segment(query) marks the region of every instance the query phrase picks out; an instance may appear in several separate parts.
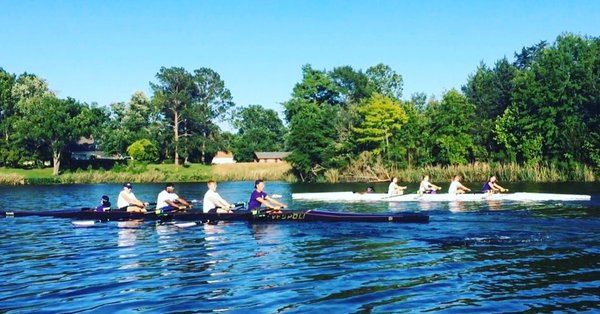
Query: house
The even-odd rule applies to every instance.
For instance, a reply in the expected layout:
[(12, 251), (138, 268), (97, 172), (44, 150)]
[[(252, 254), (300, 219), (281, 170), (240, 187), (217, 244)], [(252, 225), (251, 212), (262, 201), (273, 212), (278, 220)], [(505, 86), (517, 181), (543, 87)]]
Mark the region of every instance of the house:
[(229, 164), (237, 162), (234, 159), (234, 155), (232, 152), (226, 151), (218, 151), (215, 155), (212, 160), (212, 164)]
[(264, 163), (274, 163), (283, 162), (285, 158), (291, 154), (290, 152), (256, 152), (254, 153), (255, 157), (255, 162)]

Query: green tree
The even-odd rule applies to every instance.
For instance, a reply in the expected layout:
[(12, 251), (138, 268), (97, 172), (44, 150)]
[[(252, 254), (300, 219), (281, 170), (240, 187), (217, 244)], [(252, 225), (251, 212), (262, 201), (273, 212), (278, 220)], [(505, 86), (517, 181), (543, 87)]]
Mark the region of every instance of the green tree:
[(474, 147), (473, 141), (474, 123), (474, 106), (468, 102), (466, 98), (456, 90), (452, 89), (443, 95), (442, 100), (438, 103), (433, 103), (427, 108), (429, 120), (428, 127), (430, 130), (430, 137), (432, 152), (436, 162), (442, 164), (464, 164), (472, 160), (472, 156)]
[(291, 118), (289, 122), (290, 133), (287, 141), (287, 145), (292, 151), (291, 155), (286, 159), (293, 165), (293, 170), (300, 179), (304, 182), (315, 181), (327, 168), (332, 166), (331, 162), (335, 154), (335, 143), (336, 135), (335, 122), (331, 117), (335, 116), (337, 112), (336, 107), (329, 105), (318, 105), (317, 103), (304, 100), (299, 100), (294, 103), (296, 113)]
[(402, 76), (394, 71), (387, 65), (381, 63), (367, 69), (366, 74), (372, 86), (374, 86), (375, 91), (382, 95), (393, 99), (400, 100), (402, 96), (403, 88), (403, 80)]
[(366, 100), (354, 108), (359, 116), (358, 123), (353, 129), (357, 143), (361, 144), (367, 150), (371, 151), (376, 155), (380, 155), (385, 152), (389, 161), (390, 157), (390, 138), (394, 136), (408, 120), (407, 116), (399, 102), (375, 92), (368, 100)]
[(356, 71), (350, 66), (336, 67), (329, 74), (330, 78), (337, 86), (336, 90), (339, 91), (340, 100), (347, 106), (354, 103), (357, 103), (369, 97), (373, 91), (373, 86), (370, 84), (369, 79), (362, 71)]
[(295, 85), (291, 99), (284, 103), (284, 113), (289, 126), (289, 130), (286, 147), (293, 152), (287, 159), (291, 162), (295, 174), (303, 181), (314, 181), (329, 167), (339, 166), (340, 162), (338, 143), (343, 142), (339, 140), (348, 134), (346, 130), (349, 126), (344, 126), (342, 117), (344, 116), (342, 108), (345, 104), (338, 85), (334, 81), (325, 71), (314, 70), (309, 64), (302, 67), (303, 80)]
[(283, 140), (285, 133), (285, 129), (281, 120), (275, 111), (271, 109), (266, 109), (259, 105), (252, 105), (242, 108), (238, 111), (237, 116), (234, 120), (234, 126), (238, 131), (238, 135), (235, 140), (233, 145), (235, 156), (237, 161), (253, 161), (255, 151), (279, 151), (283, 149), (284, 144)]
[(60, 171), (61, 159), (72, 141), (78, 140), (82, 136), (91, 136), (94, 130), (101, 122), (98, 117), (97, 112), (86, 105), (82, 104), (71, 98), (65, 99), (59, 99), (53, 96), (32, 97), (26, 102), (20, 104), (18, 109), (22, 117), (16, 123), (16, 128), (23, 140), (35, 143), (34, 147), (37, 149), (48, 149), (51, 153), (53, 161), (53, 175), (58, 175)]
[(158, 84), (150, 83), (154, 93), (153, 101), (158, 105), (167, 121), (171, 121), (175, 164), (179, 165), (180, 153), (186, 160), (196, 153), (202, 161), (207, 150), (212, 150), (219, 146), (215, 142), (215, 135), (220, 131), (216, 123), (225, 119), (230, 108), (234, 106), (230, 91), (225, 87), (225, 83), (215, 71), (207, 68), (196, 69), (192, 75), (183, 68), (166, 68), (162, 67), (157, 75)]
[(126, 152), (127, 147), (137, 140), (146, 138), (158, 142), (159, 140), (159, 135), (165, 127), (164, 121), (160, 119), (158, 110), (149, 100), (144, 93), (138, 91), (133, 94), (129, 102), (125, 103), (121, 102), (111, 104), (111, 118), (107, 120), (101, 132), (100, 141), (102, 149), (108, 153), (121, 153)]
[(154, 93), (153, 100), (156, 105), (160, 108), (167, 120), (171, 121), (172, 132), (173, 136), (173, 152), (175, 165), (179, 167), (179, 143), (181, 136), (181, 124), (185, 118), (186, 109), (189, 108), (196, 94), (196, 89), (194, 83), (193, 76), (183, 68), (178, 67), (168, 68), (162, 67), (156, 75), (158, 83), (150, 83), (152, 89)]

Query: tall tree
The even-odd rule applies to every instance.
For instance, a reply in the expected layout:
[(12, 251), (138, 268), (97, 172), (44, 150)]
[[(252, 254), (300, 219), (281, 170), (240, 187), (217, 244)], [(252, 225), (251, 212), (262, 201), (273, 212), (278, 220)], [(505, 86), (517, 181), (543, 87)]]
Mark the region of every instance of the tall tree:
[(340, 125), (341, 108), (344, 104), (339, 87), (326, 72), (315, 70), (309, 65), (302, 66), (303, 76), (302, 81), (295, 85), (291, 99), (284, 103), (286, 120), (289, 124), (289, 134), (286, 146), (293, 152), (288, 158), (291, 163), (296, 174), (304, 181), (312, 181), (316, 179), (329, 167), (334, 166), (340, 162), (337, 154), (338, 138), (346, 134)]
[(193, 76), (183, 68), (179, 67), (168, 68), (162, 67), (157, 74), (158, 84), (150, 83), (154, 93), (153, 99), (162, 111), (166, 118), (171, 121), (171, 125), (173, 132), (174, 162), (176, 166), (179, 166), (179, 146), (181, 126), (182, 121), (186, 118), (185, 114), (191, 105), (196, 93)]
[(356, 112), (359, 116), (358, 123), (353, 129), (357, 142), (362, 145), (368, 150), (372, 151), (376, 155), (381, 155), (385, 152), (389, 161), (390, 157), (390, 138), (394, 137), (408, 119), (399, 101), (396, 101), (388, 97), (375, 93), (371, 97), (355, 107)]
[(428, 107), (430, 137), (433, 155), (436, 158), (435, 161), (441, 164), (464, 164), (472, 160), (472, 155), (474, 147), (472, 138), (474, 131), (474, 106), (468, 102), (466, 98), (456, 90), (452, 89), (445, 94), (440, 102)]
[(225, 83), (217, 72), (208, 68), (201, 68), (194, 71), (193, 79), (195, 87), (195, 94), (191, 105), (185, 112), (187, 118), (184, 124), (184, 134), (191, 140), (200, 145), (187, 146), (188, 155), (195, 147), (200, 148), (200, 157), (204, 162), (208, 148), (212, 153), (219, 149), (216, 136), (221, 131), (217, 123), (224, 121), (229, 118), (228, 114), (235, 105), (230, 91), (225, 87)]

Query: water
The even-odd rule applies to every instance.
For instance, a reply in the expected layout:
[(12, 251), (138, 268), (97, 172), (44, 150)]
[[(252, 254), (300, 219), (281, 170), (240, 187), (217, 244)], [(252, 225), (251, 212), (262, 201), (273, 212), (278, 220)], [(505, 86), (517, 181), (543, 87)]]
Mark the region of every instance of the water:
[[(552, 202), (524, 203), (375, 203), (331, 204), (315, 202), (291, 202), (290, 192), (357, 190), (365, 185), (291, 185), (268, 181), (267, 192), (282, 195), (282, 200), (296, 208), (316, 208), (354, 212), (425, 211), (432, 217), (429, 224), (305, 223), (252, 224), (236, 222), (180, 229), (173, 225), (148, 222), (109, 222), (90, 228), (74, 228), (68, 219), (29, 217), (0, 219), (0, 279), (0, 313), (142, 312), (178, 313), (187, 312), (344, 313), (441, 311), (448, 312), (527, 312), (599, 311), (600, 307), (600, 206), (599, 184), (535, 184), (509, 185), (510, 190), (594, 194), (591, 202), (568, 203)], [(114, 204), (121, 186), (110, 185), (85, 185), (0, 187), (5, 209), (30, 210), (45, 208), (61, 209), (95, 206), (102, 194), (108, 194)], [(218, 184), (221, 195), (232, 201), (246, 201), (253, 185), (248, 182), (226, 182)], [(175, 191), (188, 199), (200, 199), (206, 189), (205, 184), (178, 184)], [(133, 189), (139, 198), (153, 202), (162, 185), (138, 184)], [(383, 192), (385, 185), (376, 185)]]

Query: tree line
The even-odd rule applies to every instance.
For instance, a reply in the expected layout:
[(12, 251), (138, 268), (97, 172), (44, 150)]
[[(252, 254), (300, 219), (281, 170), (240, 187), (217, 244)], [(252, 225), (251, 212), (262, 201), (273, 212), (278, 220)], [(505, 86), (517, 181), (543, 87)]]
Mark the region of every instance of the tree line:
[[(205, 162), (218, 150), (232, 150), (238, 161), (251, 161), (255, 151), (292, 151), (288, 158), (297, 177), (303, 181), (319, 180), (328, 171), (350, 169), (359, 161), (376, 160), (389, 167), (412, 168), (430, 165), (460, 165), (478, 162), (495, 162), (518, 163), (532, 166), (550, 164), (567, 169), (583, 164), (600, 169), (600, 38), (562, 34), (551, 44), (543, 41), (515, 53), (513, 61), (503, 57), (491, 67), (481, 63), (459, 90), (454, 89), (444, 92), (440, 99), (418, 92), (403, 100), (403, 77), (387, 65), (379, 64), (362, 71), (348, 66), (337, 67), (331, 70), (318, 70), (309, 65), (302, 66), (302, 80), (295, 85), (290, 98), (283, 103), (285, 125), (276, 112), (258, 105), (236, 107), (232, 95), (216, 71), (204, 67), (191, 72), (179, 67), (161, 68), (150, 86), (153, 94), (149, 97), (138, 91), (129, 100), (105, 107), (83, 103), (71, 98), (61, 99), (49, 89), (46, 81), (28, 72), (17, 76), (0, 69), (0, 164), (13, 167), (52, 159), (55, 173), (59, 174), (61, 161), (68, 160), (70, 144), (82, 136), (93, 137), (107, 153), (127, 153), (142, 161)], [(231, 121), (236, 133), (224, 132), (218, 127), (222, 121)]]

